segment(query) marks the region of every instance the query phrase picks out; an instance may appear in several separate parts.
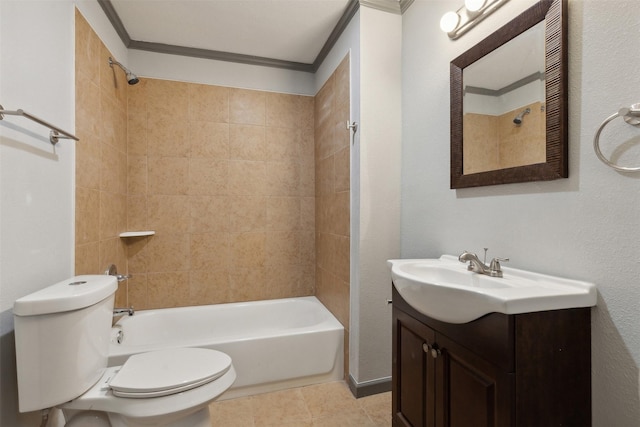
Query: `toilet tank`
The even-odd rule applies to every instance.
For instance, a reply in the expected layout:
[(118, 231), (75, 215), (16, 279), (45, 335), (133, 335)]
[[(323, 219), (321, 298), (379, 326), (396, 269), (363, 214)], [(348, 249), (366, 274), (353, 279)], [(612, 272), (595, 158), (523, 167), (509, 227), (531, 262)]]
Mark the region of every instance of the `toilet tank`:
[(49, 408), (73, 399), (81, 395), (98, 381), (107, 365), (110, 332), (117, 281), (114, 276), (100, 275), (84, 275), (68, 279), (16, 300), (13, 307), (15, 334), (19, 405), (20, 413)]

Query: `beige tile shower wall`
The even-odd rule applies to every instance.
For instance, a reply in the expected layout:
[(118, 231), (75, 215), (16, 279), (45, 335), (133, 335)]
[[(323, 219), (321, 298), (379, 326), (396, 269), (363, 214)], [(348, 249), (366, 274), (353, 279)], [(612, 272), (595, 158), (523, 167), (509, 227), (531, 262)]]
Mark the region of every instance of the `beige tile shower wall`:
[[(497, 116), (470, 113), (464, 114), (463, 127), (464, 140), (463, 149), (463, 170), (465, 174), (475, 173), (546, 162), (546, 115), (541, 103), (537, 102)], [(512, 120), (526, 108), (530, 108), (531, 112), (523, 117), (523, 123), (518, 127)]]
[(315, 203), (313, 98), (309, 97), (143, 78), (139, 84), (129, 88), (128, 121), (128, 214), (127, 225), (130, 230), (155, 230), (155, 236), (127, 240), (129, 272), (135, 277), (129, 282), (129, 303), (140, 308), (158, 308), (313, 295), (315, 286)]
[[(77, 144), (76, 270), (78, 274), (103, 272), (109, 263), (116, 263), (122, 272), (133, 274), (134, 278), (120, 285), (116, 303), (141, 309), (287, 297), (316, 294), (346, 327), (345, 353), (348, 349), (349, 303), (349, 133), (344, 125), (349, 118), (349, 61), (345, 59), (315, 98), (142, 78), (137, 86), (127, 86), (123, 73), (113, 73), (107, 62), (110, 53), (78, 12), (76, 23), (76, 129), (82, 140)], [(153, 229), (155, 236), (123, 240), (118, 237), (120, 232)]]
[(345, 124), (350, 118), (349, 56), (347, 56), (315, 97), (316, 216), (316, 295), (345, 327), (345, 373), (348, 373), (348, 352), (350, 292), (350, 135)]
[[(127, 124), (126, 116), (127, 106), (126, 80), (123, 73), (112, 70), (108, 64), (109, 52), (81, 14), (76, 10), (75, 16), (76, 90), (76, 132), (80, 139), (76, 144), (76, 207), (75, 274), (97, 274), (104, 271), (108, 264), (115, 263), (122, 272), (126, 272), (125, 246), (117, 235), (126, 228), (127, 182), (127, 148), (126, 144)], [(118, 304), (126, 303), (126, 284), (121, 284), (115, 298)]]
[(497, 124), (498, 118), (494, 116), (474, 113), (466, 113), (463, 119), (463, 133), (464, 137), (463, 152), (463, 174), (469, 174), (476, 173), (499, 169), (498, 136), (498, 128)]
[[(500, 168), (506, 168), (539, 163), (544, 163), (546, 160), (546, 114), (540, 102), (536, 102), (510, 112), (498, 117), (499, 149), (499, 162)], [(524, 115), (521, 126), (516, 126), (512, 120), (526, 108), (530, 108), (531, 113)]]

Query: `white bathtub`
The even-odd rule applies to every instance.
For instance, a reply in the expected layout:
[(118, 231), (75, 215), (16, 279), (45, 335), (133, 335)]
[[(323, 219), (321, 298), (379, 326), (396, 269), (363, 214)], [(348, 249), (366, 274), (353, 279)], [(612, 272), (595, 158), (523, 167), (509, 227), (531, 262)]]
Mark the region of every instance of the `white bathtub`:
[[(241, 303), (136, 311), (134, 315), (121, 318), (112, 329), (109, 360), (109, 366), (121, 365), (132, 354), (172, 347), (196, 347), (216, 349), (230, 355), (237, 374), (235, 384), (221, 397), (225, 399), (293, 387), (343, 379), (343, 327), (331, 313), (314, 297), (295, 298)], [(117, 343), (119, 334), (121, 343)]]

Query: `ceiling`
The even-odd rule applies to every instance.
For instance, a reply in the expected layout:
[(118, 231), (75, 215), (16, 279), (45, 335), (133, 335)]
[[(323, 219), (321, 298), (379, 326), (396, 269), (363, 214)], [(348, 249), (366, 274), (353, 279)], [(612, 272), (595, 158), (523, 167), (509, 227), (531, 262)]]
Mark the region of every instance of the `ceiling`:
[(405, 0), (145, 0), (98, 0), (120, 37), (128, 48), (268, 66), (314, 72), (358, 9), (363, 4), (392, 12), (401, 13), (401, 5), (411, 3)]
[(496, 49), (464, 69), (464, 85), (500, 92), (519, 82), (523, 84), (529, 83), (526, 79), (531, 76), (541, 75), (544, 80), (545, 64), (545, 22), (542, 21)]

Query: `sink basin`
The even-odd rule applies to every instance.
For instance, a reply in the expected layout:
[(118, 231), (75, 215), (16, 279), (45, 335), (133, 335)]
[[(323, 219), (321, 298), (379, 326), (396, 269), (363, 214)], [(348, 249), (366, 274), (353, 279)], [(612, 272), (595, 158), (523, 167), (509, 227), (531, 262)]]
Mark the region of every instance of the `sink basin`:
[(592, 306), (596, 306), (597, 292), (594, 284), (504, 267), (502, 279), (467, 271), (467, 265), (458, 261), (457, 257), (444, 255), (437, 259), (401, 259), (388, 261), (391, 271), (392, 280), (397, 290), (407, 303), (421, 313), (434, 319), (450, 323), (466, 323), (493, 312), (512, 314)]

